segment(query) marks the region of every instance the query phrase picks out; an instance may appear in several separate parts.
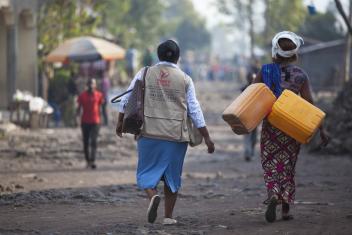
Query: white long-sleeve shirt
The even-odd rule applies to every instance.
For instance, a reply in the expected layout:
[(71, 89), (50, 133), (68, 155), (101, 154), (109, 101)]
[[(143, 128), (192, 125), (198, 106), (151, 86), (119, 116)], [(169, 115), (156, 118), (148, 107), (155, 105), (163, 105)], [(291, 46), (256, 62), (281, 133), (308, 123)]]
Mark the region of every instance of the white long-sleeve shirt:
[[(188, 115), (192, 120), (194, 124), (197, 128), (205, 127), (206, 125), (205, 121), (204, 116), (199, 103), (196, 97), (196, 94), (194, 85), (192, 79), (189, 79), (189, 84), (186, 89), (186, 93), (187, 111)], [(142, 69), (135, 75), (134, 79), (131, 82), (128, 88), (128, 90), (133, 89), (134, 85), (137, 80), (142, 80), (143, 78), (143, 73), (144, 69)], [(131, 93), (129, 93), (122, 97), (119, 107), (119, 112), (124, 113), (125, 106), (128, 101), (129, 98)], [(176, 64), (167, 62), (160, 62), (156, 65), (164, 64), (175, 68), (180, 69)]]

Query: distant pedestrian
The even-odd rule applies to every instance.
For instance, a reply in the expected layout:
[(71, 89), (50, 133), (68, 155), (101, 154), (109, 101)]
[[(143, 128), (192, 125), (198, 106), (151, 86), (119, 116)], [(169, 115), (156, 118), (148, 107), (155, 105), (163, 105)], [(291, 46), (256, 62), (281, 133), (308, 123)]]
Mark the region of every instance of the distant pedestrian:
[(133, 78), (135, 71), (135, 70), (137, 67), (137, 50), (135, 49), (133, 43), (128, 50), (127, 49), (125, 57), (126, 65), (126, 71), (129, 78)]
[(151, 48), (147, 48), (143, 56), (143, 66), (152, 66), (154, 64), (154, 60)]
[(108, 126), (109, 120), (109, 115), (108, 104), (107, 99), (108, 101), (108, 94), (110, 89), (111, 83), (110, 85), (110, 80), (107, 74), (107, 72), (104, 72), (102, 77), (101, 86), (101, 91), (103, 95), (104, 99), (104, 101), (102, 105), (102, 114), (104, 126)]
[[(137, 183), (140, 188), (145, 190), (150, 202), (147, 214), (148, 222), (154, 223), (156, 219), (158, 207), (161, 199), (157, 191), (157, 186), (160, 180), (164, 181), (165, 209), (165, 215), (163, 224), (168, 225), (176, 224), (178, 222), (172, 217), (174, 208), (177, 198), (177, 194), (181, 186), (181, 178), (183, 165), (189, 141), (188, 127), (185, 124), (188, 115), (203, 137), (209, 153), (213, 153), (215, 149), (214, 145), (209, 135), (201, 108), (195, 94), (194, 85), (191, 78), (184, 73), (177, 65), (180, 53), (177, 43), (171, 40), (167, 40), (159, 45), (158, 50), (158, 55), (160, 62), (148, 69), (145, 79), (145, 91), (144, 108), (145, 120), (142, 131), (137, 144), (138, 152)], [(124, 116), (124, 110), (129, 96), (127, 95), (122, 99), (116, 132), (118, 136), (122, 137), (122, 124)], [(144, 68), (135, 77), (131, 83), (129, 89), (133, 88), (136, 81), (143, 79)]]
[[(267, 222), (274, 222), (276, 218), (276, 206), (282, 203), (282, 220), (288, 220), (294, 218), (290, 213), (290, 204), (294, 204), (295, 194), (295, 170), (297, 158), (300, 151), (300, 143), (273, 126), (265, 119), (263, 122), (261, 137), (261, 159), (264, 172), (264, 178), (267, 189), (268, 197), (265, 202), (268, 206), (265, 215)], [(293, 64), (297, 59), (297, 53), (304, 39), (291, 32), (285, 31), (277, 34), (272, 41), (272, 51), (273, 63), (264, 65), (254, 81), (256, 83), (263, 82), (271, 88), (274, 94), (278, 97), (284, 89), (288, 89), (296, 93), (309, 102), (313, 103), (309, 80), (307, 75), (303, 69)], [(325, 145), (329, 142), (322, 125), (320, 127), (320, 136), (322, 140), (322, 145)]]
[(99, 132), (101, 107), (104, 102), (104, 99), (102, 93), (96, 90), (96, 79), (90, 79), (87, 84), (87, 90), (80, 94), (78, 98), (77, 116), (81, 115), (81, 109), (83, 109), (83, 113), (81, 117), (81, 125), (83, 141), (83, 146), (85, 157), (87, 163), (87, 167), (90, 168), (95, 169), (96, 167), (95, 161), (96, 157), (97, 145), (97, 140)]
[(182, 70), (189, 76), (191, 77), (193, 72), (191, 64), (186, 58), (182, 63), (181, 66), (182, 66)]
[[(255, 152), (255, 148), (257, 141), (257, 128), (255, 128), (252, 132), (243, 136), (244, 153), (244, 157), (245, 161), (251, 161), (254, 156)], [(251, 62), (247, 72), (247, 77), (246, 75), (247, 82), (245, 86), (240, 89), (243, 91), (252, 83), (260, 69), (260, 67), (258, 59), (254, 58)]]

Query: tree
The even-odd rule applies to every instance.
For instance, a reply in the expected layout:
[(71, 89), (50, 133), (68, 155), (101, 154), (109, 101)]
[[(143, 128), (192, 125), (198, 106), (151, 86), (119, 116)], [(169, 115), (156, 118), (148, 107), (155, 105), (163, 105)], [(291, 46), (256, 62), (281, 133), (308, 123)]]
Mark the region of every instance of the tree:
[(199, 16), (190, 0), (166, 0), (166, 7), (165, 11), (163, 15), (165, 23), (163, 27), (165, 28), (164, 32), (164, 36), (171, 37), (175, 37), (178, 41), (183, 51), (192, 50), (202, 50), (209, 45), (211, 40), (211, 36), (207, 29), (206, 30), (205, 20)]
[(254, 31), (254, 0), (219, 0), (219, 8), (220, 12), (233, 17), (233, 24), (237, 26), (240, 30), (247, 31), (248, 35), (249, 35), (250, 53), (251, 57), (255, 56), (254, 55), (255, 32)]
[(102, 2), (91, 0), (69, 1), (71, 0), (51, 0), (49, 1), (41, 0), (37, 19), (38, 25), (38, 42), (40, 47), (39, 54), (40, 64), (42, 64), (44, 57), (64, 40), (73, 37), (83, 35), (91, 35), (100, 22), (100, 19), (96, 13), (102, 6)]
[(303, 24), (305, 19), (307, 15), (307, 11), (304, 5), (302, 0), (292, 0), (288, 1), (276, 0), (265, 0), (266, 8), (266, 19), (264, 32), (265, 37), (261, 40), (263, 45), (271, 41), (271, 39), (277, 32), (286, 30), (289, 31), (297, 32), (302, 24)]
[(164, 6), (160, 0), (150, 0), (146, 1), (142, 0), (107, 0), (104, 1), (105, 5), (102, 12), (103, 21), (102, 26), (115, 36), (118, 43), (125, 47), (135, 44), (137, 47), (144, 48), (148, 47), (148, 45), (153, 44), (161, 36), (162, 14), (163, 9), (164, 11)]
[(177, 28), (175, 33), (175, 37), (178, 39), (180, 46), (184, 51), (189, 50), (196, 50), (201, 49), (209, 45), (210, 41), (210, 35), (208, 31), (207, 31), (203, 22), (194, 20), (192, 22), (188, 19), (184, 19), (181, 23)]
[[(288, 1), (278, 0), (264, 0), (260, 1), (248, 0), (218, 0), (218, 7), (220, 12), (233, 17), (233, 25), (248, 33), (250, 40), (250, 50), (252, 57), (255, 44), (262, 46), (267, 46), (271, 39), (277, 32), (285, 30), (293, 31), (297, 31), (303, 22), (307, 14), (302, 0), (292, 0)], [(256, 27), (257, 23), (264, 18), (259, 19), (257, 18), (256, 7), (259, 4), (263, 4), (265, 7), (264, 17), (265, 25), (262, 29)]]
[(337, 20), (334, 14), (330, 12), (325, 12), (327, 13), (318, 13), (314, 15), (310, 16), (307, 17), (304, 23), (300, 28), (299, 32), (303, 35), (303, 36), (322, 41), (329, 41), (343, 38), (345, 33), (343, 32), (341, 28), (338, 28), (336, 24)]

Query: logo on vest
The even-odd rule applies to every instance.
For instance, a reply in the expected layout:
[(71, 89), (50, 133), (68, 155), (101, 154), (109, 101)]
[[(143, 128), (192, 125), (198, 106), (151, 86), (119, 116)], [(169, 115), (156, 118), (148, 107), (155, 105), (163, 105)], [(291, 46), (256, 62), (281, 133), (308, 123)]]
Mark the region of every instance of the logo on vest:
[(167, 79), (169, 75), (169, 72), (167, 71), (161, 70), (160, 72), (159, 79), (158, 77), (157, 82), (160, 86), (165, 87), (169, 87), (170, 85), (170, 83), (171, 81)]

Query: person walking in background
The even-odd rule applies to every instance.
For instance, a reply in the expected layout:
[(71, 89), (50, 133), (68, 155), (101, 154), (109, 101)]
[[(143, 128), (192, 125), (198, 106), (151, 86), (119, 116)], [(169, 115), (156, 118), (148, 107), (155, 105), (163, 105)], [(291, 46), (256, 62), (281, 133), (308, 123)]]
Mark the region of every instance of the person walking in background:
[(127, 49), (125, 57), (126, 65), (126, 71), (129, 78), (133, 78), (135, 70), (137, 66), (137, 50), (135, 49), (133, 43), (128, 50)]
[(107, 75), (107, 73), (108, 72), (104, 71), (102, 76), (101, 85), (101, 91), (103, 95), (104, 99), (104, 101), (102, 105), (102, 113), (104, 126), (107, 126), (109, 122), (109, 121), (108, 104), (107, 99), (108, 101), (108, 95), (110, 88), (110, 81)]
[[(194, 85), (191, 78), (188, 76), (176, 65), (179, 59), (180, 51), (179, 47), (175, 41), (171, 40), (167, 40), (159, 45), (157, 51), (160, 62), (148, 69), (145, 78), (145, 88), (144, 111), (145, 118), (141, 134), (138, 139), (138, 152), (137, 183), (139, 187), (145, 191), (150, 201), (149, 207), (147, 213), (148, 222), (154, 223), (157, 217), (157, 211), (161, 199), (156, 189), (160, 180), (164, 181), (165, 209), (163, 224), (167, 225), (176, 224), (177, 222), (173, 217), (173, 212), (177, 197), (177, 193), (181, 186), (181, 179), (183, 164), (187, 149), (189, 138), (187, 125), (185, 125), (187, 116), (189, 116), (194, 124), (198, 129), (203, 137), (209, 153), (213, 153), (215, 149), (214, 144), (209, 135), (201, 108), (196, 97)], [(121, 102), (120, 110), (116, 132), (118, 136), (122, 137), (122, 124), (124, 116), (124, 109), (130, 95), (126, 95)], [(133, 89), (136, 80), (143, 80), (144, 68), (136, 74), (128, 89)]]
[(151, 48), (147, 48), (145, 51), (144, 55), (143, 56), (143, 65), (144, 67), (153, 65), (154, 64), (154, 60)]
[[(297, 158), (300, 150), (300, 143), (273, 126), (265, 119), (262, 126), (261, 141), (261, 160), (264, 173), (264, 178), (268, 193), (268, 197), (265, 202), (268, 206), (265, 215), (267, 222), (274, 222), (276, 218), (276, 206), (282, 203), (282, 220), (288, 220), (294, 218), (290, 214), (290, 204), (293, 204), (295, 197), (295, 170)], [(280, 96), (282, 90), (288, 89), (296, 93), (309, 102), (313, 103), (309, 80), (307, 75), (303, 69), (293, 64), (297, 59), (297, 53), (304, 39), (291, 32), (285, 31), (277, 34), (272, 41), (272, 53), (273, 63), (264, 65), (254, 80), (255, 83), (263, 82), (271, 88), (276, 97)], [(320, 127), (320, 136), (322, 140), (322, 145), (325, 145), (329, 142), (322, 125)]]
[(97, 148), (97, 140), (99, 132), (100, 118), (100, 110), (104, 100), (102, 93), (96, 90), (96, 79), (89, 79), (87, 86), (87, 90), (79, 95), (78, 100), (77, 117), (79, 117), (83, 108), (83, 113), (81, 116), (81, 126), (83, 141), (83, 145), (84, 153), (87, 164), (87, 168), (95, 169), (96, 167), (95, 161)]
[[(257, 128), (255, 128), (252, 132), (243, 136), (244, 156), (245, 161), (249, 162), (250, 161), (251, 161), (254, 156), (255, 152), (255, 148), (257, 141)], [(251, 63), (248, 69), (247, 76), (246, 75), (247, 84), (243, 87), (241, 89), (242, 92), (252, 83), (260, 69), (259, 59), (253, 58), (255, 59), (252, 59)]]

